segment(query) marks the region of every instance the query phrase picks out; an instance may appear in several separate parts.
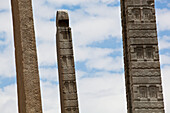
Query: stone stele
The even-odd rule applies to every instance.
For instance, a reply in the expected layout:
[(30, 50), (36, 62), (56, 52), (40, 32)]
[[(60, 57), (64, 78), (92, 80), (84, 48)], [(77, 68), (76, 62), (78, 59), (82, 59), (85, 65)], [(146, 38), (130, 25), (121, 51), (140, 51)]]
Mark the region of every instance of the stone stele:
[(162, 88), (161, 75), (160, 68), (159, 55), (157, 35), (156, 21), (154, 0), (121, 0), (121, 4), (123, 36), (124, 57), (125, 69), (126, 90), (127, 98), (127, 103), (128, 113), (164, 113), (164, 106)]
[(42, 113), (41, 97), (40, 92), (40, 85), (38, 67), (37, 59), (36, 46), (35, 36), (34, 29), (33, 18), (32, 9), (32, 5), (31, 0), (11, 0), (13, 19), (14, 36), (15, 50), (16, 65), (17, 77), (17, 81), (18, 99), (19, 113)]
[(61, 113), (79, 113), (78, 102), (77, 90), (76, 83), (75, 71), (74, 60), (73, 52), (72, 39), (71, 29), (69, 26), (69, 17), (67, 11), (58, 11), (57, 14), (56, 20), (57, 30), (57, 34), (56, 38), (57, 44), (57, 49), (58, 67), (59, 75), (60, 93), (61, 109)]

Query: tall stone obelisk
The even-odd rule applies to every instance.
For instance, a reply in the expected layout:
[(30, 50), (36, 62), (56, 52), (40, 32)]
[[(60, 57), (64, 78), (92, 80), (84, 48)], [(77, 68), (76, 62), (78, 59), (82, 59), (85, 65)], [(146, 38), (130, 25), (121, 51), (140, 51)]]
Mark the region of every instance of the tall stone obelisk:
[(33, 17), (31, 0), (11, 0), (12, 7), (13, 21), (14, 34), (15, 52), (16, 63), (17, 79), (18, 101), (19, 111), (19, 113), (42, 113), (41, 97), (40, 92), (40, 85), (38, 67), (37, 59), (36, 46), (35, 35), (34, 30)]
[(155, 11), (154, 0), (121, 0), (122, 23), (123, 33), (124, 60), (125, 66), (125, 72), (126, 88), (128, 113), (164, 113), (164, 106), (162, 90), (161, 75), (160, 68), (159, 55), (158, 44), (157, 33), (156, 22)]
[(57, 14), (56, 22), (57, 28), (57, 39), (56, 37), (57, 44), (57, 48), (58, 66), (59, 75), (60, 93), (61, 109), (61, 113), (79, 113), (78, 102), (77, 92), (76, 81), (75, 73), (74, 58), (73, 53), (72, 38), (71, 29), (69, 26), (69, 17), (67, 12), (65, 11), (58, 11)]

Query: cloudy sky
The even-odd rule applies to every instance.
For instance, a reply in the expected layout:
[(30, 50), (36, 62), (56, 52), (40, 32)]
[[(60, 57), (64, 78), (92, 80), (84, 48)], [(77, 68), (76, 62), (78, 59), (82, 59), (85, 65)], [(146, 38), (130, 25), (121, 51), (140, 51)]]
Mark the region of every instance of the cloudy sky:
[[(58, 74), (56, 56), (56, 47), (55, 38), (56, 30), (55, 21), (56, 11), (62, 9), (68, 10), (70, 18), (70, 24), (73, 34), (73, 39), (77, 80), (80, 111), (82, 113), (126, 113), (125, 81), (124, 75), (122, 42), (120, 16), (120, 4), (119, 0), (33, 0), (33, 9), (38, 55), (39, 71), (41, 79), (41, 89), (43, 109), (43, 113), (60, 113), (58, 78)], [(17, 113), (17, 97), (16, 80), (15, 63), (12, 20), (11, 7), (10, 0), (0, 0), (0, 113)], [(166, 112), (170, 113), (170, 84), (169, 80), (170, 76), (170, 0), (156, 0), (156, 8), (159, 44), (162, 78)]]

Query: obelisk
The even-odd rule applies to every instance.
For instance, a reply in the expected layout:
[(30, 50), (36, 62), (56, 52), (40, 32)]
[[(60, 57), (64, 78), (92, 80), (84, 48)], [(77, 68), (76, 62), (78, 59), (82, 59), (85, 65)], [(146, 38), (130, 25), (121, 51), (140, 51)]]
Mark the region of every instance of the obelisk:
[(74, 58), (73, 53), (72, 38), (71, 29), (69, 26), (69, 17), (67, 11), (57, 11), (56, 23), (57, 27), (57, 37), (56, 35), (57, 49), (58, 67), (59, 75), (60, 93), (61, 109), (61, 113), (79, 113), (78, 102), (77, 90), (75, 73)]
[(164, 106), (162, 88), (161, 74), (160, 69), (159, 54), (157, 34), (155, 11), (155, 9), (154, 0), (121, 0), (121, 7), (123, 35), (124, 58), (125, 68), (126, 93), (127, 95), (127, 103), (128, 113), (164, 113)]
[(37, 59), (36, 44), (35, 37), (33, 20), (32, 5), (31, 0), (11, 0), (12, 9), (13, 21), (14, 36), (15, 54), (16, 63), (17, 81), (18, 99), (19, 113), (42, 113), (41, 97), (40, 92), (40, 86), (39, 75)]

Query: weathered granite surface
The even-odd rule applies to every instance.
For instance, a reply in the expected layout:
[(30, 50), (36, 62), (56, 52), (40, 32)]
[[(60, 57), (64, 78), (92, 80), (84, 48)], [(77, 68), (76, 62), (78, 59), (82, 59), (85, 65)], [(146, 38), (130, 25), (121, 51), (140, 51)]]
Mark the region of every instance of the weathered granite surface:
[(123, 35), (124, 58), (125, 68), (126, 89), (127, 99), (127, 103), (128, 113), (164, 113), (164, 106), (162, 90), (161, 74), (160, 69), (159, 55), (157, 35), (156, 21), (154, 0), (121, 0), (121, 7)]
[(19, 113), (42, 113), (41, 97), (40, 92), (40, 85), (38, 68), (37, 57), (36, 46), (34, 28), (33, 20), (32, 7), (31, 0), (11, 0), (13, 19), (14, 36), (15, 50), (16, 65), (17, 77), (17, 81), (18, 99)]
[(57, 30), (57, 34), (56, 38), (57, 44), (57, 49), (58, 67), (59, 75), (60, 93), (61, 109), (61, 113), (79, 113), (78, 102), (77, 90), (75, 72), (74, 59), (72, 42), (72, 38), (71, 29), (69, 26), (69, 17), (67, 11), (58, 11), (57, 14), (56, 20)]

